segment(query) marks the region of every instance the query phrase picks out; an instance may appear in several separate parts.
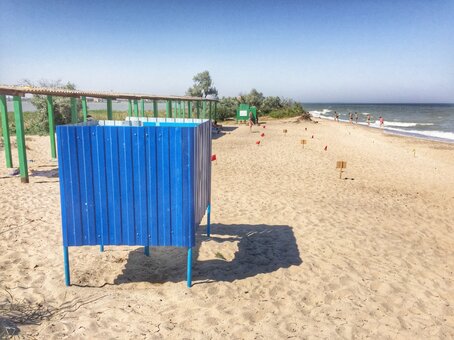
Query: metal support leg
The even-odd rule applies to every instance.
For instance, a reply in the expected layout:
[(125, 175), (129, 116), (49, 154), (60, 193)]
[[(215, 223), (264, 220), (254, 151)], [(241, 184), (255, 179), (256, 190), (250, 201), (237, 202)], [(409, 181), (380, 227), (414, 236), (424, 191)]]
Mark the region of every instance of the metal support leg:
[(69, 260), (68, 247), (66, 246), (63, 247), (64, 261), (64, 266), (65, 280), (65, 284), (66, 286), (70, 286), (70, 277)]
[(104, 252), (104, 245), (100, 245), (100, 252)]
[(211, 205), (209, 204), (207, 208), (207, 237), (210, 237), (210, 219), (211, 209)]
[(189, 289), (192, 285), (192, 248), (190, 247), (188, 248), (187, 261), (187, 286)]
[(150, 251), (148, 246), (145, 246), (144, 248), (144, 252), (145, 256), (149, 256), (150, 255)]

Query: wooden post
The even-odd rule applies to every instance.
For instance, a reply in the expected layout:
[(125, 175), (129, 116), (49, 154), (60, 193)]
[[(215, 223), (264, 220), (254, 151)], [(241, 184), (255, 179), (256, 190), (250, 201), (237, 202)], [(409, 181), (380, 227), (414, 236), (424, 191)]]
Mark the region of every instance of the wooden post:
[(113, 115), (112, 110), (112, 99), (108, 98), (110, 99), (107, 99), (107, 120), (112, 120)]
[(153, 100), (153, 114), (156, 119), (158, 116), (158, 104), (157, 100)]
[(83, 121), (86, 122), (88, 117), (88, 112), (87, 101), (85, 96), (83, 96), (81, 97), (82, 101), (82, 109), (83, 117)]
[(53, 100), (52, 96), (48, 95), (47, 98), (48, 121), (49, 123), (49, 132), (51, 148), (51, 155), (52, 159), (56, 159), (56, 155), (55, 134), (55, 124), (54, 115)]
[(139, 112), (138, 101), (136, 98), (134, 101), (134, 116), (137, 117), (139, 116)]
[(26, 153), (25, 139), (23, 119), (22, 105), (20, 96), (14, 96), (13, 101), (14, 99), (15, 126), (16, 124), (16, 141), (18, 149), (19, 163), (20, 169), (21, 183), (28, 183), (29, 181), (27, 160)]
[(131, 117), (132, 115), (132, 104), (131, 99), (128, 99), (128, 117)]
[(77, 103), (76, 98), (72, 97), (70, 98), (71, 110), (71, 121), (74, 125), (75, 124), (78, 122)]
[(303, 139), (301, 141), (302, 146), (303, 144), (303, 148), (304, 150), (304, 145), (307, 144), (307, 140)]
[(347, 162), (345, 161), (337, 161), (336, 166), (336, 168), (340, 170), (339, 177), (340, 180), (342, 177), (343, 168), (344, 170), (347, 166)]
[(12, 168), (13, 166), (11, 151), (11, 146), (9, 130), (9, 128), (7, 106), (6, 96), (4, 95), (0, 95), (0, 112), (2, 124), (2, 130), (4, 145), (5, 152), (6, 166), (8, 168)]
[(141, 117), (145, 117), (145, 104), (144, 99), (141, 99)]

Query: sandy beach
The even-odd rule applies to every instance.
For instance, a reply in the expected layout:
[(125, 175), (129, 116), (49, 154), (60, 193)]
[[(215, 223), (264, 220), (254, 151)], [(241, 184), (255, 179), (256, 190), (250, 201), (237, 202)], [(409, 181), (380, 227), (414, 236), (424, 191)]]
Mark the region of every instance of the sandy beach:
[[(17, 338), (58, 339), (281, 339), (289, 338), (304, 339), (453, 339), (454, 332), (454, 145), (385, 134), (379, 130), (327, 121), (297, 123), (293, 120), (264, 122), (265, 127), (254, 127), (252, 134), (245, 125), (228, 125), (225, 134), (213, 140), (213, 152), (218, 157), (212, 168), (212, 238), (204, 236), (205, 219), (200, 226), (193, 270), (194, 287), (187, 289), (185, 280), (186, 251), (178, 248), (151, 248), (151, 257), (145, 257), (141, 247), (107, 247), (103, 254), (98, 247), (70, 247), (72, 287), (64, 287), (58, 172), (57, 163), (50, 158), (49, 137), (27, 136), (30, 184), (21, 184), (19, 178), (8, 176), (2, 147), (0, 154), (0, 324), (16, 330)], [(340, 159), (348, 163), (341, 180), (335, 166)], [(17, 165), (17, 150), (14, 146), (13, 162)], [(308, 140), (303, 150), (301, 139)]]

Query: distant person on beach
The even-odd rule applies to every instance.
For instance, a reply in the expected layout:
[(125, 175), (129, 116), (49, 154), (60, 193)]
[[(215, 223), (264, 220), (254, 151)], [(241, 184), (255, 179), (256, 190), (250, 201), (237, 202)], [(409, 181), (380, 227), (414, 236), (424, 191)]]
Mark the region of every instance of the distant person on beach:
[(367, 116), (367, 123), (369, 127), (370, 125), (371, 118), (369, 114)]
[(338, 115), (337, 111), (335, 111), (335, 121), (339, 122), (339, 113)]
[(379, 118), (380, 126), (380, 128), (383, 128), (384, 126), (384, 119), (381, 115)]
[(256, 126), (257, 125), (259, 125), (258, 112), (256, 112), (255, 119)]
[(355, 112), (355, 119), (356, 125), (358, 122), (358, 114), (359, 113)]
[(353, 123), (353, 115), (350, 111), (349, 113), (349, 117), (350, 123)]
[(249, 119), (248, 123), (250, 128), (250, 132), (252, 132), (253, 120), (253, 115), (251, 110), (249, 113)]

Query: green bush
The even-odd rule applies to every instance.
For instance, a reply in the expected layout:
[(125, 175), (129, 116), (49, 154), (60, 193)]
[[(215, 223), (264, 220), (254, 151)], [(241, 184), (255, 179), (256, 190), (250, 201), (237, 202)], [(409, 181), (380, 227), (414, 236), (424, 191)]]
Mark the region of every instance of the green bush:
[(310, 119), (310, 115), (304, 110), (301, 104), (297, 103), (292, 103), (292, 105), (274, 110), (269, 113), (269, 116), (276, 119), (294, 117), (298, 116), (302, 116), (306, 117), (307, 115), (307, 119)]

